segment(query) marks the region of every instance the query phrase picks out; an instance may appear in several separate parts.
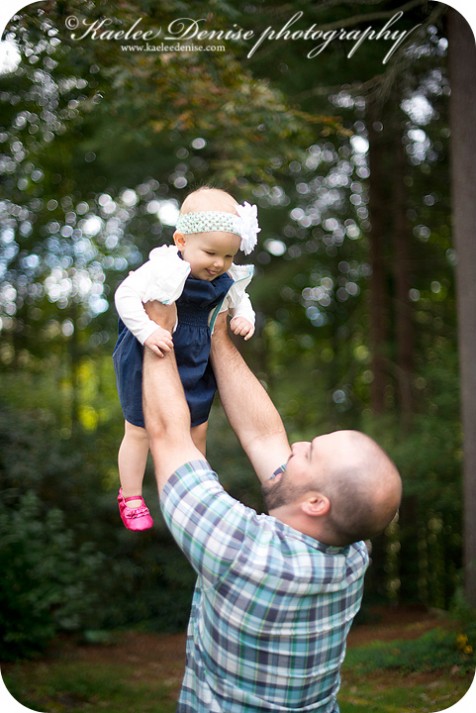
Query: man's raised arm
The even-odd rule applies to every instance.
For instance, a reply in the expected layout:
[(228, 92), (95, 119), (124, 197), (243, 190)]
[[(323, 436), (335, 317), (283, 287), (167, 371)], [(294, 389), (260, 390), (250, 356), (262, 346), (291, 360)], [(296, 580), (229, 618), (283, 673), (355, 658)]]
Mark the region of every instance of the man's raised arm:
[[(170, 351), (162, 357), (157, 356), (147, 346), (144, 350), (143, 371), (143, 404), (146, 427), (149, 438), (150, 449), (153, 457), (159, 492), (161, 492), (165, 484), (174, 471), (185, 463), (194, 460), (203, 459), (203, 454), (195, 447), (190, 434), (190, 413), (179, 376), (174, 353)], [(147, 302), (146, 309), (150, 317), (160, 322), (165, 328), (172, 330), (175, 323), (176, 314), (175, 305), (167, 306)]]
[(286, 462), (290, 454), (290, 447), (281, 417), (261, 384), (249, 368), (229, 337), (225, 315), (221, 314), (217, 319), (213, 336), (211, 353), (213, 367), (222, 404), (229, 421), (260, 480), (264, 483), (270, 478), (274, 471)]

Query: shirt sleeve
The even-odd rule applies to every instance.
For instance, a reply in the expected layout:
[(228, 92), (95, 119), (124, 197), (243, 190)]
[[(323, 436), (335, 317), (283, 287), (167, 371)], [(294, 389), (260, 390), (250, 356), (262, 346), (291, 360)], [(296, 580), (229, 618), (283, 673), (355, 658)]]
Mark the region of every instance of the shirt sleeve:
[(235, 265), (233, 264), (228, 272), (234, 281), (234, 283), (225, 298), (220, 312), (228, 310), (232, 317), (245, 317), (253, 326), (255, 323), (255, 313), (249, 296), (246, 289), (250, 283), (254, 273), (254, 268), (250, 265)]
[(118, 314), (126, 326), (143, 345), (146, 340), (157, 328), (157, 323), (150, 319), (144, 309), (143, 303), (154, 300), (167, 304), (175, 302), (182, 292), (187, 277), (190, 271), (190, 264), (179, 258), (176, 249), (172, 246), (163, 246), (153, 250), (150, 254), (148, 261), (131, 273), (119, 286), (115, 294), (115, 303)]
[(115, 303), (118, 314), (126, 326), (139, 341), (143, 345), (146, 340), (157, 328), (157, 324), (149, 318), (143, 306), (145, 291), (145, 285), (150, 278), (151, 266), (149, 261), (135, 271), (131, 272), (127, 278), (120, 284), (115, 293)]
[(234, 307), (230, 307), (230, 313), (232, 317), (243, 317), (249, 321), (254, 327), (255, 323), (255, 313), (253, 309), (249, 295), (245, 292), (242, 297), (239, 303)]
[(165, 486), (161, 499), (161, 507), (166, 523), (178, 545), (197, 572), (209, 586), (215, 585), (228, 571), (242, 548), (248, 526), (255, 512), (227, 494), (219, 482), (217, 476), (206, 461), (194, 461), (183, 466), (174, 473)]

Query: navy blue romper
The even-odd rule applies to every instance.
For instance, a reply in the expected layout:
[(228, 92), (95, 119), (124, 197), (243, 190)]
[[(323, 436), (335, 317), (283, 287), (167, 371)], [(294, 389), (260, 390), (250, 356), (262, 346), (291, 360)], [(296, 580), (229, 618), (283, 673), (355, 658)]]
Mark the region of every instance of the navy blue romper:
[[(175, 357), (191, 415), (191, 425), (196, 426), (207, 422), (216, 390), (216, 382), (209, 359), (210, 353), (211, 336), (208, 324), (210, 312), (221, 303), (232, 285), (234, 280), (225, 273), (211, 281), (207, 281), (188, 276), (182, 293), (176, 302), (178, 320), (178, 324), (173, 336)], [(143, 346), (119, 319), (119, 335), (113, 354), (113, 359), (120, 402), (125, 420), (136, 426), (145, 427), (142, 405), (142, 370)]]

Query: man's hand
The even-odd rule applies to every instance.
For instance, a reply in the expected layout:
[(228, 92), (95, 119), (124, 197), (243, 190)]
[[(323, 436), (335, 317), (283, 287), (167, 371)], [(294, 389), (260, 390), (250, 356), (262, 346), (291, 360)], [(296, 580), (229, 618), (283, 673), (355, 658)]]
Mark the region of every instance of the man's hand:
[(237, 316), (232, 319), (230, 323), (230, 328), (234, 335), (243, 337), (245, 341), (249, 340), (253, 336), (255, 329), (254, 325), (249, 321), (246, 318)]

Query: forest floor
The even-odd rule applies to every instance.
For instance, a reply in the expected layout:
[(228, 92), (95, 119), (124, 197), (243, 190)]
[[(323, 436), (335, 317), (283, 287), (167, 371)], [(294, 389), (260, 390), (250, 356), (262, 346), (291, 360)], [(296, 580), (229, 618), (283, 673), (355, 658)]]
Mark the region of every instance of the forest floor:
[[(185, 657), (185, 634), (158, 634), (134, 631), (127, 631), (114, 636), (108, 644), (81, 644), (68, 637), (58, 639), (42, 659), (2, 665), (2, 678), (13, 696), (24, 705), (38, 711), (53, 713), (88, 711), (148, 713), (173, 713), (183, 672)], [(346, 662), (343, 672), (343, 683), (339, 699), (342, 713), (409, 713), (415, 711), (426, 713), (443, 710), (458, 701), (470, 686), (474, 674), (455, 665), (431, 670), (379, 669), (378, 664), (365, 674), (359, 673), (359, 666)], [(453, 625), (440, 614), (413, 607), (372, 609), (363, 622), (354, 626), (349, 636), (347, 661), (356, 651), (366, 662), (381, 655), (375, 648), (379, 642), (387, 642), (390, 649), (400, 642), (420, 639), (427, 632), (451, 629)]]

